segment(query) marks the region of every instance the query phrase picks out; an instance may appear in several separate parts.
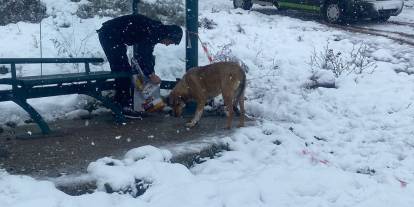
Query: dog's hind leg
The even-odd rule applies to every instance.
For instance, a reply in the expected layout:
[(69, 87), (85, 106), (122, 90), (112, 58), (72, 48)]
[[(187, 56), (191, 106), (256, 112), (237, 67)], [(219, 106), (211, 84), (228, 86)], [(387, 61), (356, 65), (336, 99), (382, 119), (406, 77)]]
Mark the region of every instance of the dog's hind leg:
[(244, 97), (244, 91), (239, 98), (238, 102), (240, 109), (240, 115), (239, 119), (240, 119), (238, 126), (239, 127), (243, 127), (245, 124), (245, 114)]
[(238, 127), (243, 127), (245, 122), (245, 114), (244, 97), (246, 86), (246, 76), (244, 72), (242, 74), (242, 78), (239, 86), (237, 90), (236, 97), (236, 101), (235, 105), (239, 104), (240, 110), (240, 121), (238, 125)]

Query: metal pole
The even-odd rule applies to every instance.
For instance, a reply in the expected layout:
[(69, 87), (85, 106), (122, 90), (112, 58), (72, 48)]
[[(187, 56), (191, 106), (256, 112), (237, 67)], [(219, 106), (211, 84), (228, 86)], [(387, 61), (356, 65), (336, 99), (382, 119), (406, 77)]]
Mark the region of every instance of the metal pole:
[[(138, 5), (140, 1), (141, 0), (133, 0), (132, 3), (132, 13), (135, 14), (139, 14), (138, 9)], [(137, 56), (135, 55), (137, 50), (137, 45), (134, 45), (133, 48), (133, 57)]]
[(138, 14), (138, 5), (140, 1), (141, 0), (133, 0), (132, 5), (132, 10), (133, 14)]
[[(189, 70), (190, 68), (198, 66), (198, 0), (186, 0), (186, 56), (186, 70)], [(183, 114), (192, 114), (195, 112), (197, 105), (194, 101), (186, 104), (186, 108)]]
[(198, 37), (197, 38), (198, 32), (198, 0), (186, 0), (186, 30), (187, 28), (186, 37), (186, 70), (190, 69), (190, 68), (198, 66), (198, 41), (197, 43)]
[[(40, 58), (43, 58), (43, 52), (42, 37), (42, 18), (40, 21), (39, 28), (40, 38), (39, 36), (40, 46)], [(43, 74), (43, 63), (39, 63), (42, 65), (40, 65), (41, 69), (41, 77)]]

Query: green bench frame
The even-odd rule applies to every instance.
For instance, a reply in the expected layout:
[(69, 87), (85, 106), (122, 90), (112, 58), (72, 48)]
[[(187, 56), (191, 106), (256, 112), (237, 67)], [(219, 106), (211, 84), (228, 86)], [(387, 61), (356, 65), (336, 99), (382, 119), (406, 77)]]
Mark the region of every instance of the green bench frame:
[[(43, 134), (50, 134), (50, 128), (43, 118), (27, 101), (28, 99), (73, 94), (82, 94), (90, 96), (102, 102), (103, 105), (114, 112), (116, 121), (121, 123), (125, 122), (125, 118), (119, 105), (115, 104), (112, 100), (102, 95), (102, 91), (115, 89), (114, 78), (130, 77), (132, 73), (126, 72), (114, 72), (108, 71), (90, 72), (90, 64), (101, 63), (105, 61), (101, 58), (0, 58), (0, 64), (9, 64), (11, 68), (11, 78), (0, 78), (0, 85), (11, 85), (11, 89), (5, 90), (0, 90), (0, 102), (8, 101), (12, 101), (24, 109), (39, 126)], [(17, 77), (16, 68), (16, 64), (39, 64), (41, 63), (49, 64), (52, 63), (60, 63), (84, 64), (84, 72), (77, 73), (31, 76)], [(162, 89), (172, 89), (175, 85), (175, 81), (162, 81), (161, 86)]]

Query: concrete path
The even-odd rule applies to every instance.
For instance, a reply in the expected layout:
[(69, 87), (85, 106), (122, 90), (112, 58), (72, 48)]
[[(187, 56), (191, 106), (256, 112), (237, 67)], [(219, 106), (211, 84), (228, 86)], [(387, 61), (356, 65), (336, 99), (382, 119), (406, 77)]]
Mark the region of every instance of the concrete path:
[(48, 177), (58, 177), (64, 175), (85, 173), (89, 163), (105, 156), (119, 157), (129, 150), (140, 146), (149, 145), (168, 149), (173, 152), (175, 159), (183, 159), (181, 162), (187, 162), (180, 154), (192, 153), (192, 151), (201, 151), (220, 142), (220, 139), (232, 132), (224, 129), (225, 117), (206, 114), (196, 128), (190, 130), (185, 128), (184, 124), (189, 118), (179, 118), (171, 117), (165, 114), (154, 114), (142, 120), (132, 120), (124, 125), (115, 125), (111, 114), (102, 114), (87, 120), (78, 119), (72, 120), (60, 120), (49, 124), (54, 132), (46, 137), (25, 140), (17, 139), (13, 133), (20, 134), (36, 130), (36, 125), (28, 125), (16, 128), (12, 131), (7, 131), (0, 134), (0, 146), (4, 153), (0, 158), (0, 168), (6, 169), (10, 174), (26, 174), (37, 178)]

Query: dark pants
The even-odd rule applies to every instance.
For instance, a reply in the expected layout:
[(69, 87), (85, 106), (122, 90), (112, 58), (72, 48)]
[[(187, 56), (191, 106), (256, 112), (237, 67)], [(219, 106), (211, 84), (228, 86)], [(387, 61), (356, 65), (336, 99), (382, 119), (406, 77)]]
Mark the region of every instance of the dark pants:
[[(101, 29), (102, 30), (98, 30), (98, 34), (100, 43), (104, 51), (110, 65), (111, 71), (126, 71), (131, 72), (131, 67), (128, 61), (127, 50), (127, 46), (119, 41), (115, 38)], [(115, 88), (116, 92), (114, 100), (123, 107), (131, 106), (132, 102), (131, 78), (118, 78), (114, 80), (116, 85)]]

